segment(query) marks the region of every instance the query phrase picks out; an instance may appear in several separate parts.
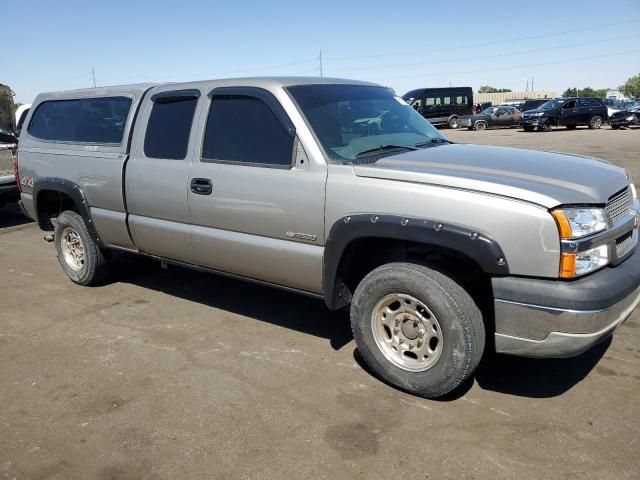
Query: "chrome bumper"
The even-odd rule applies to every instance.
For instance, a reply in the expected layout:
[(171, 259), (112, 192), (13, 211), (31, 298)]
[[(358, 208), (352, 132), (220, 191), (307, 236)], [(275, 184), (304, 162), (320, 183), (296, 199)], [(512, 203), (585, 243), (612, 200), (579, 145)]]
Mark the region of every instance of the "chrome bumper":
[(600, 310), (583, 311), (552, 308), (542, 306), (499, 300), (495, 300), (496, 317), (517, 319), (519, 323), (531, 323), (559, 329), (549, 331), (543, 339), (527, 338), (496, 332), (495, 337), (496, 351), (520, 356), (556, 358), (569, 357), (578, 355), (611, 335), (616, 328), (626, 320), (640, 303), (640, 287), (619, 302), (608, 308)]

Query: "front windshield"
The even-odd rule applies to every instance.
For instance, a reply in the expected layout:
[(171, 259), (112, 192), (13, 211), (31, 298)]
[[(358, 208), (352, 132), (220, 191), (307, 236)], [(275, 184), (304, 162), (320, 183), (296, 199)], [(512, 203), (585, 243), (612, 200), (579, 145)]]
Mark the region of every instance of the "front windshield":
[(565, 101), (563, 100), (550, 100), (541, 105), (539, 108), (543, 110), (550, 110), (558, 107), (562, 105)]
[(491, 115), (495, 113), (498, 109), (495, 107), (490, 107), (486, 109), (481, 113), (487, 115)]
[(338, 161), (353, 161), (365, 155), (393, 155), (403, 151), (447, 141), (433, 126), (403, 100), (387, 88), (373, 86), (340, 84), (330, 85), (316, 85), (291, 86), (288, 90), (296, 101), (330, 159)]

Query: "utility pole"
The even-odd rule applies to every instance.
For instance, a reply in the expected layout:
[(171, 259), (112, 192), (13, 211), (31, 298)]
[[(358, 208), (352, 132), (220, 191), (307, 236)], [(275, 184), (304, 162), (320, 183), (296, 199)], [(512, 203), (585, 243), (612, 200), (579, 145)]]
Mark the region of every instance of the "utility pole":
[(318, 58), (319, 62), (319, 67), (320, 77), (323, 77), (323, 65), (322, 54), (322, 50), (320, 50)]
[(93, 88), (96, 88), (95, 71), (93, 66), (91, 66), (91, 71), (93, 83)]
[(534, 84), (535, 76), (532, 76), (531, 85), (531, 90), (534, 91)]

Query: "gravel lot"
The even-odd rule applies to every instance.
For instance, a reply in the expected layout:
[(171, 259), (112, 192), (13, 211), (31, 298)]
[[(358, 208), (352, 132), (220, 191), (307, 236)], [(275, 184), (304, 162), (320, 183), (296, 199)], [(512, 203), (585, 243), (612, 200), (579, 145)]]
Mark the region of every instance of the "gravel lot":
[[(474, 382), (447, 401), (430, 401), (404, 394), (378, 381), (361, 366), (344, 312), (329, 313), (321, 302), (279, 291), (172, 267), (165, 271), (148, 259), (120, 256), (112, 284), (96, 288), (82, 288), (69, 282), (57, 264), (53, 246), (43, 241), (41, 232), (11, 208), (0, 209), (0, 431), (0, 478), (16, 479), (377, 478), (388, 476), (422, 479), (449, 478), (560, 478), (639, 479), (640, 311), (636, 311), (610, 341), (575, 359), (540, 361), (492, 355), (483, 360)], [(514, 129), (479, 132), (443, 130), (454, 141), (563, 151), (598, 156), (628, 167), (640, 182), (640, 131), (611, 131), (608, 127), (598, 131), (585, 130), (525, 133)]]

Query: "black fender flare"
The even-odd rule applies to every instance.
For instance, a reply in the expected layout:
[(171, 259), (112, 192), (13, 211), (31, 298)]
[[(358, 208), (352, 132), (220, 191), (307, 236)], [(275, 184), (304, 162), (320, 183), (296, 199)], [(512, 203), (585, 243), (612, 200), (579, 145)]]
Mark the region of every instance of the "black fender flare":
[(465, 255), (477, 263), (484, 272), (493, 275), (509, 275), (509, 267), (502, 248), (492, 237), (464, 226), (418, 218), (379, 214), (357, 214), (343, 217), (333, 224), (326, 242), (323, 261), (323, 290), (327, 306), (333, 310), (346, 306), (350, 300), (351, 294), (338, 277), (338, 270), (344, 251), (353, 240), (364, 238), (382, 238), (409, 241), (447, 248)]
[(75, 204), (79, 214), (84, 221), (88, 231), (92, 238), (99, 246), (103, 246), (92, 219), (88, 202), (84, 193), (80, 186), (75, 183), (65, 179), (56, 177), (45, 177), (35, 180), (32, 194), (33, 200), (34, 210), (36, 214), (36, 220), (39, 226), (43, 230), (50, 230), (50, 224), (49, 219), (42, 215), (39, 209), (38, 204), (39, 196), (42, 191), (54, 191), (62, 193), (68, 196)]

